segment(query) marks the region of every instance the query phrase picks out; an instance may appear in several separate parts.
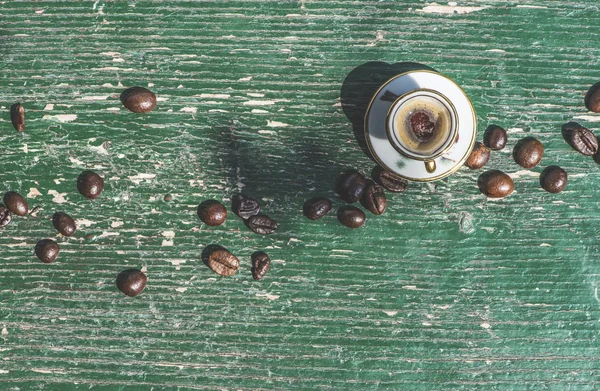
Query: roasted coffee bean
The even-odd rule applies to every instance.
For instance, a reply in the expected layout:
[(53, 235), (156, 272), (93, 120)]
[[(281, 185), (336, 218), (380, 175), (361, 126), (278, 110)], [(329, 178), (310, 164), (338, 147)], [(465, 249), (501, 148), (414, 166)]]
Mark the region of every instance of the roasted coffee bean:
[(8, 191), (10, 192), (5, 193), (3, 201), (7, 208), (14, 214), (18, 216), (26, 216), (28, 212), (28, 204), (26, 200), (18, 193), (13, 191)]
[(396, 175), (391, 172), (386, 170), (379, 166), (376, 166), (372, 172), (372, 177), (375, 182), (382, 186), (387, 190), (391, 192), (398, 193), (404, 192), (408, 186), (408, 181)]
[(349, 203), (354, 203), (360, 200), (366, 186), (367, 182), (365, 177), (359, 171), (353, 170), (342, 175), (340, 181), (338, 185), (338, 191), (341, 198), (345, 201)]
[(326, 198), (319, 197), (310, 199), (305, 202), (303, 210), (306, 217), (312, 220), (317, 220), (325, 216), (331, 211), (332, 207), (332, 201)]
[(243, 195), (239, 194), (234, 196), (232, 200), (232, 209), (234, 213), (243, 219), (246, 220), (255, 215), (258, 215), (260, 212), (260, 205), (258, 201), (250, 197)]
[(271, 261), (268, 255), (261, 251), (256, 252), (251, 255), (252, 266), (251, 271), (252, 275), (255, 280), (259, 280), (263, 278), (269, 270)]
[(129, 110), (136, 113), (146, 113), (152, 111), (156, 106), (157, 101), (156, 96), (153, 92), (143, 87), (132, 87), (127, 89), (121, 93), (120, 99), (123, 105)]
[(543, 171), (540, 176), (540, 183), (542, 188), (548, 192), (553, 193), (559, 193), (563, 191), (566, 186), (567, 182), (567, 174), (564, 169), (558, 166), (547, 166)]
[(25, 114), (24, 107), (20, 103), (16, 103), (11, 106), (10, 111), (11, 121), (15, 129), (19, 132), (23, 132), (25, 127)]
[(56, 212), (53, 216), (52, 221), (53, 219), (53, 224), (56, 230), (60, 233), (65, 236), (70, 236), (74, 234), (76, 230), (76, 224), (74, 220), (70, 216), (65, 213), (61, 212)]
[(490, 155), (490, 149), (480, 142), (476, 142), (472, 151), (470, 155), (465, 163), (465, 165), (471, 169), (479, 169), (483, 167), (489, 161)]
[(387, 205), (387, 201), (385, 193), (383, 187), (369, 180), (361, 199), (361, 204), (368, 210), (372, 213), (376, 215), (381, 215), (386, 209)]
[(77, 183), (77, 187), (79, 192), (85, 197), (89, 199), (94, 199), (100, 196), (104, 188), (104, 179), (94, 172), (90, 171), (83, 171), (78, 178)]
[(12, 214), (8, 208), (4, 205), (0, 203), (0, 228), (4, 227), (10, 224), (12, 220)]
[(593, 112), (600, 113), (600, 82), (593, 85), (590, 89), (586, 95), (585, 100), (585, 104), (588, 109)]
[(544, 151), (544, 148), (541, 142), (536, 139), (531, 137), (527, 137), (519, 141), (516, 145), (513, 151), (513, 156), (516, 163), (525, 168), (529, 169), (534, 167), (538, 165), (542, 159)]
[(218, 248), (213, 251), (208, 255), (207, 264), (214, 272), (222, 276), (230, 276), (234, 275), (237, 271), (239, 267), (239, 260), (230, 252), (223, 248)]
[(146, 285), (147, 280), (147, 276), (141, 271), (137, 269), (126, 269), (119, 273), (116, 279), (116, 285), (118, 289), (126, 295), (132, 297), (139, 295), (144, 289)]
[(568, 144), (574, 149), (583, 155), (587, 156), (591, 156), (597, 153), (599, 149), (598, 140), (592, 131), (574, 122), (570, 122), (563, 125), (562, 130), (563, 137)]
[(256, 215), (251, 217), (247, 220), (247, 224), (250, 229), (256, 233), (263, 235), (272, 234), (277, 230), (278, 225), (276, 221), (265, 215)]
[(352, 228), (358, 228), (364, 225), (366, 219), (366, 215), (362, 210), (358, 208), (353, 206), (348, 205), (342, 207), (338, 209), (337, 217), (340, 222), (347, 227)]
[(511, 194), (514, 190), (514, 183), (511, 177), (503, 172), (498, 170), (490, 170), (492, 171), (487, 171), (480, 175), (478, 182), (478, 187), (483, 194), (491, 198), (502, 198)]
[(35, 254), (42, 262), (47, 263), (51, 263), (58, 257), (59, 253), (59, 247), (57, 243), (53, 240), (49, 239), (42, 239), (36, 244), (35, 249)]
[(502, 150), (506, 146), (507, 140), (507, 133), (505, 129), (496, 125), (490, 125), (486, 130), (484, 134), (484, 145), (488, 147), (489, 149), (494, 150)]
[(210, 226), (218, 226), (222, 224), (226, 221), (227, 211), (224, 205), (219, 202), (215, 200), (208, 200), (201, 203), (198, 208), (197, 213), (201, 221)]

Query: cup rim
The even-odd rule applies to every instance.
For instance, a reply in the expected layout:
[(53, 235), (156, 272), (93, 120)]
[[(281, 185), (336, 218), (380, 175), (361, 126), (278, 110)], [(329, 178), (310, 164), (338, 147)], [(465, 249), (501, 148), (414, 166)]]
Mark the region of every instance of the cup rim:
[[(396, 98), (388, 110), (385, 123), (388, 140), (395, 150), (408, 158), (417, 160), (426, 161), (434, 160), (448, 151), (454, 144), (451, 140), (455, 139), (459, 127), (457, 111), (454, 105), (445, 95), (438, 91), (427, 88), (418, 88), (407, 92)], [(416, 95), (421, 94), (425, 91), (425, 95), (439, 100), (442, 105), (446, 106), (449, 112), (451, 120), (451, 133), (440, 149), (430, 156), (424, 157), (424, 156), (412, 153), (401, 148), (399, 144), (401, 144), (394, 135), (390, 125), (392, 113), (399, 107), (402, 100), (406, 101)]]

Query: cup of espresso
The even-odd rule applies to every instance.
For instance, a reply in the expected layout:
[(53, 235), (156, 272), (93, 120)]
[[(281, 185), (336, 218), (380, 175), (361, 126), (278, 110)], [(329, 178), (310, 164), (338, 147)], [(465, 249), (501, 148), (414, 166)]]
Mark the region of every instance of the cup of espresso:
[(424, 161), (427, 172), (432, 173), (436, 170), (435, 159), (450, 149), (456, 140), (458, 125), (458, 117), (455, 109), (451, 102), (443, 95), (436, 91), (425, 89), (418, 89), (409, 92), (397, 98), (388, 111), (386, 123), (386, 129), (388, 138), (393, 147), (399, 152), (409, 158)]

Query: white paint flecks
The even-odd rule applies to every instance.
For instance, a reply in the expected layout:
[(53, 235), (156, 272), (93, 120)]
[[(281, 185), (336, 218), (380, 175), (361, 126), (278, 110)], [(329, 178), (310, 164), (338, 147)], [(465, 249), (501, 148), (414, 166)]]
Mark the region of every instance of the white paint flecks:
[(161, 232), (161, 235), (166, 238), (169, 239), (171, 239), (175, 237), (175, 232), (170, 230), (166, 231)]
[(121, 53), (112, 51), (107, 51), (109, 52), (101, 52), (100, 55), (108, 56), (112, 57), (116, 57), (121, 56)]
[(238, 81), (245, 82), (252, 80), (253, 77), (251, 76), (247, 76), (249, 77), (245, 77), (238, 79)]
[(542, 243), (541, 242), (540, 247), (552, 247), (552, 245), (547, 243)]
[(114, 236), (120, 236), (120, 233), (118, 232), (108, 232), (106, 231), (104, 232), (97, 237), (100, 238), (104, 238)]
[(30, 245), (26, 242), (19, 242), (21, 243), (8, 244), (5, 246), (10, 247), (26, 247)]
[(489, 7), (486, 6), (467, 6), (439, 5), (435, 3), (431, 3), (431, 5), (425, 7), (419, 11), (426, 13), (449, 14), (465, 14), (480, 11)]
[(483, 322), (485, 323), (481, 323), (480, 326), (481, 327), (485, 329), (490, 329), (491, 327), (491, 325), (487, 322)]
[(289, 124), (281, 122), (275, 121), (273, 121), (267, 120), (267, 126), (270, 127), (285, 127), (289, 126)]
[(182, 293), (186, 292), (189, 289), (187, 288), (181, 287), (179, 288), (175, 288), (176, 291)]
[(519, 178), (522, 176), (534, 177), (535, 178), (539, 177), (540, 174), (529, 170), (520, 170), (513, 173), (510, 173), (509, 176), (514, 179)]
[(274, 105), (276, 102), (272, 100), (251, 100), (244, 102), (243, 105), (252, 106), (257, 106)]
[(63, 197), (67, 195), (67, 193), (59, 193), (55, 190), (49, 190), (48, 193), (48, 195), (52, 195), (54, 196), (52, 200), (53, 202), (61, 204), (64, 203), (65, 203), (68, 201)]
[(124, 225), (124, 222), (122, 221), (115, 221), (111, 223), (111, 227), (113, 228), (117, 228)]
[(9, 334), (7, 329), (5, 328), (7, 327), (3, 327), (1, 331), (2, 336), (3, 335), (7, 335)]
[(222, 99), (226, 99), (230, 98), (230, 95), (228, 94), (217, 94), (207, 93), (203, 93), (198, 96), (201, 98), (205, 98)]
[(60, 123), (64, 123), (71, 122), (77, 119), (77, 115), (73, 114), (69, 114), (49, 115), (47, 114), (42, 117), (42, 119), (55, 121)]
[(247, 93), (248, 96), (253, 97), (263, 97), (266, 95), (263, 93)]
[(258, 132), (259, 134), (263, 134), (276, 135), (277, 133), (277, 132), (270, 130), (259, 130)]
[(399, 312), (397, 311), (383, 311), (385, 314), (391, 317), (396, 315)]
[(22, 150), (25, 152), (23, 153), (28, 153), (28, 145), (25, 143), (22, 148)]
[(580, 116), (575, 116), (574, 119), (576, 119), (591, 122), (600, 122), (600, 115), (595, 115), (597, 116), (591, 115), (578, 115)]
[(181, 109), (180, 108), (180, 112), (185, 112), (194, 114), (197, 113), (197, 108), (193, 107), (185, 107)]
[(546, 9), (549, 8), (545, 6), (527, 5), (517, 5), (516, 8), (522, 8), (539, 9)]
[(106, 87), (109, 88), (116, 87), (113, 84), (109, 83), (106, 83), (102, 84), (102, 87)]
[(83, 218), (79, 219), (76, 219), (76, 225), (79, 227), (84, 226), (88, 227), (94, 224), (96, 224), (96, 222)]
[(161, 244), (161, 246), (174, 246), (174, 241), (172, 240), (163, 240)]
[(99, 101), (108, 99), (110, 95), (91, 95), (87, 96), (84, 96), (80, 98), (80, 100), (85, 101)]
[(167, 97), (157, 97), (157, 101), (160, 102), (164, 102), (169, 100), (169, 98)]
[(401, 287), (403, 288), (401, 289), (412, 290), (423, 290), (421, 289), (420, 289), (413, 285), (406, 285)]
[(69, 158), (68, 158), (70, 162), (76, 165), (83, 166), (85, 165), (85, 163), (77, 158), (73, 157), (74, 156), (69, 156)]
[(268, 111), (260, 109), (252, 109), (251, 113), (263, 114), (264, 113), (269, 113)]
[(271, 300), (276, 300), (280, 298), (280, 296), (279, 295), (265, 294), (258, 294), (258, 293), (254, 296), (259, 297), (263, 297), (267, 299), (273, 301)]
[(25, 196), (28, 198), (35, 198), (42, 195), (42, 193), (36, 188), (30, 188), (30, 190), (28, 194)]
[(525, 131), (523, 130), (525, 129), (516, 127), (514, 128), (508, 128), (506, 129), (507, 133), (520, 133)]
[(46, 107), (45, 105), (44, 110), (49, 111), (53, 110), (54, 108), (54, 104), (46, 104)]
[(133, 176), (129, 176), (128, 179), (136, 184), (140, 184), (143, 180), (151, 180), (155, 178), (157, 174), (141, 173)]
[(208, 112), (213, 112), (228, 113), (229, 111), (221, 109), (209, 109)]
[(489, 49), (485, 51), (488, 52), (493, 52), (504, 53), (507, 51), (500, 49)]

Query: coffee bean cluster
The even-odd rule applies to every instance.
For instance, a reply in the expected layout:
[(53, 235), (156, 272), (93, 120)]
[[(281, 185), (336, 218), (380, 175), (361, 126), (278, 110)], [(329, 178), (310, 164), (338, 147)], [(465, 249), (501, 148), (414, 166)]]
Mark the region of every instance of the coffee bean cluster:
[[(356, 170), (349, 170), (341, 175), (336, 186), (337, 194), (347, 204), (339, 207), (337, 211), (337, 218), (340, 223), (349, 228), (360, 228), (365, 224), (366, 214), (358, 207), (351, 205), (360, 201), (363, 208), (375, 215), (380, 215), (384, 213), (387, 207), (387, 199), (385, 191), (400, 193), (406, 190), (408, 186), (408, 182), (402, 178), (377, 166), (372, 172), (372, 179), (368, 179), (360, 172)], [(330, 199), (323, 197), (316, 197), (306, 200), (303, 206), (303, 213), (309, 220), (319, 220), (328, 214), (333, 208), (333, 203)]]
[[(484, 167), (488, 162), (492, 151), (502, 150), (507, 144), (507, 131), (498, 125), (491, 125), (486, 129), (482, 142), (476, 142), (472, 151), (464, 165), (474, 170)], [(514, 182), (508, 174), (498, 170), (488, 170), (479, 176), (477, 183), (481, 193), (491, 198), (501, 198), (509, 196), (514, 190)], [(517, 142), (513, 148), (512, 155), (515, 163), (524, 168), (530, 169), (539, 165), (544, 155), (544, 146), (540, 141), (532, 137), (525, 137)], [(548, 166), (540, 176), (540, 184), (543, 189), (551, 193), (560, 193), (567, 185), (567, 174), (563, 169), (557, 166)], [(589, 136), (581, 130), (577, 130), (565, 138), (575, 148), (590, 155), (597, 153), (598, 143), (596, 139)]]
[[(208, 267), (216, 273), (224, 277), (232, 276), (236, 274), (240, 266), (240, 261), (236, 256), (224, 247), (217, 245), (211, 245), (206, 247), (204, 251), (203, 260)], [(253, 279), (260, 280), (266, 275), (270, 268), (271, 262), (270, 258), (264, 251), (257, 251), (250, 255), (251, 265), (251, 272)]]

